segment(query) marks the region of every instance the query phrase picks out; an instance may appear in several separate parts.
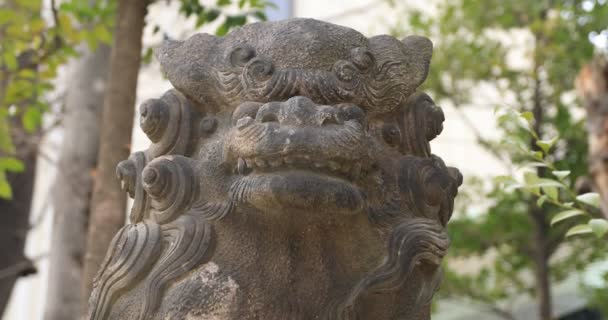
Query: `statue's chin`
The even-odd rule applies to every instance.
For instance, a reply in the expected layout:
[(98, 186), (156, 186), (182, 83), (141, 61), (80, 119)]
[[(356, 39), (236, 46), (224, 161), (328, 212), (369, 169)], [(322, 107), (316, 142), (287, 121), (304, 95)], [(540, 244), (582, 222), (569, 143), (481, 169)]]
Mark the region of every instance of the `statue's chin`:
[(331, 215), (350, 215), (360, 213), (363, 209), (363, 198), (359, 188), (347, 180), (318, 173), (299, 170), (289, 170), (267, 173), (253, 173), (242, 178), (232, 186), (232, 198), (238, 202), (246, 203), (264, 212), (278, 212), (282, 214), (314, 214), (321, 218)]

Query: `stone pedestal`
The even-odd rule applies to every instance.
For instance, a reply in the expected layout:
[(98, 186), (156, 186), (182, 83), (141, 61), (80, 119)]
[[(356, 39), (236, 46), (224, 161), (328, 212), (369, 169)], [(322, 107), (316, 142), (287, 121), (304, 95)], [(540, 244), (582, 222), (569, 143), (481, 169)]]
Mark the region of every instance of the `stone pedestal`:
[(429, 142), (442, 131), (443, 113), (426, 94), (416, 91), (427, 75), (433, 47), (427, 38), (412, 36), (401, 40), (385, 35), (368, 38), (351, 29), (310, 19), (249, 24), (221, 38), (201, 33), (183, 42), (166, 42), (156, 54), (175, 89), (141, 105), (141, 127), (153, 143), (148, 150), (135, 153), (117, 167), (117, 174), (134, 202), (129, 224), (116, 235), (98, 275), (90, 301), (88, 319), (289, 320), (333, 319), (430, 319), (429, 303), (441, 280), (440, 263), (450, 245), (445, 229), (453, 208), (453, 200), (462, 181), (460, 173), (431, 154)]

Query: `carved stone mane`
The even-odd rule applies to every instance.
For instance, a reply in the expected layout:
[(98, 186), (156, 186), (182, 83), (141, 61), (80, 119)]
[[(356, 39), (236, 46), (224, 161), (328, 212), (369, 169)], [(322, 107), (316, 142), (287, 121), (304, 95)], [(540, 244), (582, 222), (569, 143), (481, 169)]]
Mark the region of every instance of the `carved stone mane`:
[(153, 143), (147, 150), (135, 153), (118, 165), (117, 174), (134, 203), (128, 224), (116, 235), (99, 272), (91, 295), (88, 319), (288, 320), (430, 319), (430, 302), (441, 281), (440, 263), (450, 245), (445, 229), (462, 176), (430, 151), (429, 142), (441, 132), (444, 115), (429, 96), (416, 90), (427, 76), (433, 46), (427, 38), (413, 36), (400, 40), (384, 35), (367, 38), (351, 29), (309, 19), (249, 24), (221, 38), (205, 34), (195, 35), (186, 41), (165, 43), (156, 54), (175, 89), (142, 104), (140, 111), (141, 127)]

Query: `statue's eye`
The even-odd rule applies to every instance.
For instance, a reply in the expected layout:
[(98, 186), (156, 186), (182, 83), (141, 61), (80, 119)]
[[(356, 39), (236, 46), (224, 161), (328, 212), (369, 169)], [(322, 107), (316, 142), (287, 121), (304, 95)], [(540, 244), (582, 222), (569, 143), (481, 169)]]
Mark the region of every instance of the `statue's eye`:
[(394, 147), (398, 146), (401, 142), (401, 136), (400, 132), (398, 128), (395, 124), (385, 124), (382, 130), (382, 133), (383, 137), (387, 144)]

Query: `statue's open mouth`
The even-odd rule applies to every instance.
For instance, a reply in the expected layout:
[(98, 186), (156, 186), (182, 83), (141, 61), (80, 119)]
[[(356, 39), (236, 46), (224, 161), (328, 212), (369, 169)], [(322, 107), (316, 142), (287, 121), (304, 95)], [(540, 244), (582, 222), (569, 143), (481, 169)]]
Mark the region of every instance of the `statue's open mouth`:
[(298, 96), (282, 102), (259, 103), (251, 102), (241, 104), (232, 114), (232, 127), (224, 147), (224, 160), (237, 176), (230, 189), (232, 200), (238, 203), (247, 203), (264, 211), (298, 212), (337, 213), (357, 213), (363, 209), (364, 197), (359, 186), (366, 185), (361, 182), (373, 168), (375, 156), (366, 127), (365, 114), (361, 108), (351, 104), (341, 104), (333, 106), (318, 105), (308, 98)]
[(338, 178), (353, 182), (365, 177), (373, 166), (366, 165), (361, 162), (337, 158), (329, 159), (317, 159), (312, 155), (305, 154), (301, 155), (274, 156), (261, 156), (245, 158), (239, 157), (234, 171), (240, 175), (272, 173), (277, 173), (295, 170), (302, 171), (308, 171), (319, 174)]
[(321, 157), (308, 154), (291, 154), (284, 156), (270, 156), (238, 157), (234, 166), (235, 172), (239, 178), (234, 182), (231, 188), (232, 200), (238, 203), (247, 203), (265, 211), (275, 208), (292, 209), (296, 212), (301, 210), (323, 214), (344, 212), (350, 214), (361, 212), (363, 208), (364, 198), (359, 186), (359, 181), (365, 178), (374, 167), (363, 162), (338, 158), (325, 159)]

